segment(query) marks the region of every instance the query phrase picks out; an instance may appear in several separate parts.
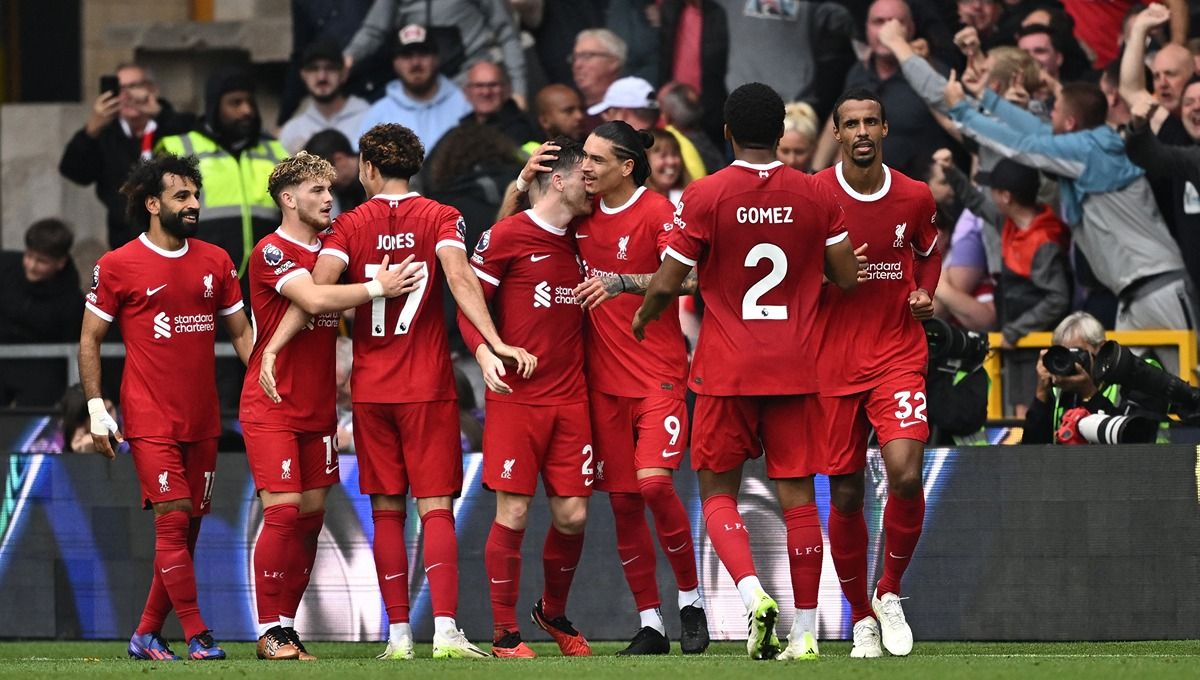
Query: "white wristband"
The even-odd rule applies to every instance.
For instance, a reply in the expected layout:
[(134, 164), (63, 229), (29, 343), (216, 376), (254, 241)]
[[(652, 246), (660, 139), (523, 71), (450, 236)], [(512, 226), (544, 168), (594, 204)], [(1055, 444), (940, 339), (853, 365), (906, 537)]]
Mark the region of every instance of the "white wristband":
[(100, 413), (107, 414), (107, 410), (104, 399), (98, 397), (96, 398), (92, 398), (87, 401), (87, 406), (89, 415), (94, 415)]
[(364, 284), (368, 293), (372, 299), (384, 297), (385, 293), (383, 284), (377, 280), (371, 280)]
[(518, 192), (525, 193), (529, 190), (529, 183), (523, 177), (519, 175), (515, 182), (516, 188)]

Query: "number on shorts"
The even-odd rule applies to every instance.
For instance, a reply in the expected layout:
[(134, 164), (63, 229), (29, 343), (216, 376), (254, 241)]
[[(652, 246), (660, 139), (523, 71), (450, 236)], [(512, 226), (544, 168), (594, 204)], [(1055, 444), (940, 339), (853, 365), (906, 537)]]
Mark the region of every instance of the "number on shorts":
[(581, 467), (581, 474), (585, 477), (590, 477), (594, 474), (593, 465), (593, 449), (590, 444), (584, 446), (582, 450), (582, 455), (586, 457), (586, 458)]
[(900, 391), (893, 394), (897, 401), (898, 410), (893, 414), (897, 419), (904, 420), (911, 416), (918, 420), (927, 422), (926, 410), (927, 406), (925, 393), (918, 391), (914, 392), (906, 391)]
[(783, 281), (788, 271), (788, 264), (786, 253), (779, 246), (769, 243), (759, 243), (750, 249), (744, 261), (746, 267), (754, 267), (763, 259), (768, 259), (772, 265), (771, 271), (763, 278), (749, 288), (744, 296), (742, 304), (742, 320), (760, 319), (783, 320), (788, 318), (788, 311), (786, 305), (761, 305), (757, 302), (767, 293)]
[(663, 423), (665, 431), (669, 434), (671, 438), (668, 446), (674, 446), (678, 440), (681, 433), (681, 425), (680, 421), (677, 417), (672, 415), (664, 419)]
[[(417, 263), (420, 273), (425, 275), (418, 283), (416, 289), (406, 295), (394, 330), (392, 335), (404, 335), (408, 333), (424, 296), (429, 279), (428, 274), (428, 268), (425, 262)], [(390, 300), (386, 298), (374, 298), (371, 304), (371, 336), (380, 337), (386, 335), (384, 327), (386, 307)], [(365, 265), (365, 277), (373, 280), (381, 266), (377, 264)], [(400, 267), (400, 264), (389, 264), (389, 271)]]
[(215, 471), (207, 471), (204, 473), (205, 481), (205, 485), (201, 503), (201, 507), (208, 506), (211, 500), (215, 475)]
[(335, 450), (333, 436), (325, 436), (321, 439), (325, 445), (325, 464), (327, 468), (331, 467), (333, 464), (333, 457)]

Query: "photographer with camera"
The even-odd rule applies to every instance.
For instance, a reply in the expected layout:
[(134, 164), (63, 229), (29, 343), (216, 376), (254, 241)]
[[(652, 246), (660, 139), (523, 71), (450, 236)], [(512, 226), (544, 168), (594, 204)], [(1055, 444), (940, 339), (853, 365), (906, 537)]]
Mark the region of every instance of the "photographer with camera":
[(929, 351), (929, 361), (926, 385), (931, 446), (966, 446), (987, 444), (984, 428), (987, 418), (987, 404), (990, 379), (982, 365), (989, 351), (988, 339), (986, 334), (955, 328), (940, 319), (935, 318), (923, 322)]
[(1035, 397), (1026, 414), (1022, 444), (1048, 444), (1058, 442), (1054, 434), (1059, 428), (1067, 411), (1081, 406), (1090, 413), (1100, 412), (1115, 413), (1119, 387), (1111, 384), (1103, 390), (1093, 380), (1090, 371), (1095, 355), (1106, 340), (1103, 326), (1093, 315), (1080, 311), (1067, 316), (1053, 331), (1052, 339), (1053, 347), (1041, 351), (1036, 365), (1037, 383)]

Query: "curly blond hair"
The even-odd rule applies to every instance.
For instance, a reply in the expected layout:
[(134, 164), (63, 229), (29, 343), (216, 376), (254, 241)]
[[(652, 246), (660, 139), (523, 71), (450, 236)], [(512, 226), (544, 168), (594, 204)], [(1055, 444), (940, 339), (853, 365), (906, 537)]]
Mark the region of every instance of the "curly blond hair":
[(319, 156), (301, 150), (295, 156), (286, 158), (275, 166), (268, 180), (268, 191), (277, 204), (281, 207), (280, 200), (280, 194), (284, 189), (297, 186), (308, 180), (323, 180), (331, 183), (336, 176), (336, 171), (330, 163)]

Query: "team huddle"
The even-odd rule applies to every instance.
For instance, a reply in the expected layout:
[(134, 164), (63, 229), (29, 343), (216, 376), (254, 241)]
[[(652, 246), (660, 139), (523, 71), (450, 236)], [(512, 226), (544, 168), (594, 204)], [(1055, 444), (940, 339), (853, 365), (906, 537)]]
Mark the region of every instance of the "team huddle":
[[(239, 417), (264, 520), (253, 554), (259, 659), (313, 659), (296, 630), (296, 614), (315, 561), (328, 489), (338, 482), (334, 362), (340, 312), (353, 309), (353, 430), (362, 493), (371, 497), (376, 572), (390, 627), (382, 659), (414, 658), (405, 531), (408, 495), (414, 497), (423, 535), (423, 566), (432, 601), (434, 658), (536, 657), (522, 639), (517, 613), (523, 541), (539, 476), (549, 498), (550, 524), (542, 556), (544, 588), (529, 617), (569, 656), (589, 656), (592, 647), (567, 616), (568, 596), (583, 548), (589, 498), (595, 488), (608, 493), (616, 528), (616, 549), (639, 616), (639, 630), (620, 655), (669, 654), (651, 528), (675, 575), (683, 654), (704, 653), (710, 638), (689, 520), (672, 480), (688, 448), (700, 485), (706, 534), (746, 605), (748, 654), (755, 659), (817, 659), (816, 609), (824, 547), (812, 477), (830, 476), (829, 549), (854, 620), (852, 657), (907, 655), (913, 641), (900, 601), (900, 581), (919, 540), (924, 512), (921, 459), (927, 438), (923, 318), (929, 318), (940, 269), (930, 190), (882, 164), (887, 113), (870, 91), (847, 91), (834, 108), (834, 130), (843, 162), (812, 177), (774, 160), (785, 108), (775, 91), (755, 82), (735, 89), (725, 104), (726, 135), (736, 161), (687, 187), (678, 206), (645, 188), (651, 136), (617, 120), (602, 124), (582, 144), (560, 137), (538, 148), (505, 198), (501, 218), (468, 253), (460, 212), (408, 190), (424, 158), (421, 144), (407, 127), (381, 123), (360, 139), (360, 180), (371, 200), (330, 222), (332, 166), (304, 152), (277, 164), (267, 187), (284, 215), (279, 229), (255, 245), (247, 275), (253, 328), (244, 313), (237, 273), (224, 250), (195, 238), (201, 181), (194, 159), (163, 156), (141, 163), (125, 186), (130, 219), (147, 233), (103, 257), (95, 270), (81, 337), (80, 367), (98, 450), (113, 458), (113, 441), (129, 441), (145, 505), (155, 510), (155, 579), (128, 653), (138, 659), (179, 659), (160, 635), (167, 613), (176, 610), (193, 660), (224, 658), (197, 605), (193, 557), (202, 517), (209, 511), (219, 430), (213, 348), (219, 318), (247, 368)], [(452, 502), (464, 484), (456, 395), (443, 312), (444, 285), (458, 304), (458, 324), (488, 387), (483, 443), (483, 484), (496, 495), (496, 514), (484, 551), (494, 625), (490, 654), (473, 644), (458, 626), (458, 550)], [(796, 615), (785, 648), (776, 630), (781, 608), (760, 584), (737, 502), (744, 462), (764, 455), (784, 516)], [(867, 582), (867, 530), (862, 511), (867, 438), (875, 428), (888, 475), (883, 574), (873, 589)], [(128, 350), (122, 390), (124, 433), (108, 415), (100, 393), (99, 343), (116, 320)], [(699, 293), (706, 306), (691, 365), (679, 320), (678, 295)], [(697, 395), (690, 428), (686, 390)]]

